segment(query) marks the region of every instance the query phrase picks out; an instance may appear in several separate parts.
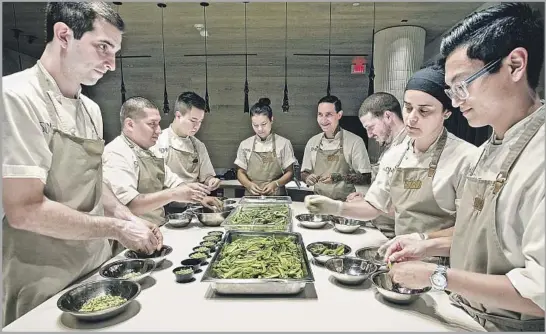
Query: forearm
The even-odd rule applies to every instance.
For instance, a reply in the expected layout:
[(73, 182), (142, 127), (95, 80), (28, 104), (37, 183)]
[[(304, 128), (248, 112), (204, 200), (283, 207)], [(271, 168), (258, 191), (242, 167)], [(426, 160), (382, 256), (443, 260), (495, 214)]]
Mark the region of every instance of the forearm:
[(247, 175), (245, 170), (241, 168), (238, 168), (237, 171), (237, 177), (242, 186), (246, 188), (249, 188), (252, 182), (249, 179)]
[(172, 188), (159, 191), (154, 193), (140, 194), (130, 201), (127, 206), (133, 214), (138, 215), (144, 214), (162, 207), (170, 203), (174, 200), (176, 188)]
[(55, 238), (67, 240), (84, 240), (105, 238), (114, 239), (118, 239), (118, 232), (123, 226), (123, 221), (113, 218), (95, 215), (91, 215), (72, 209), (65, 205), (48, 199), (44, 196), (43, 201), (35, 203), (23, 205), (17, 208), (12, 209), (8, 207), (5, 208), (6, 215), (11, 225), (15, 228), (29, 231)]
[(375, 208), (367, 201), (363, 200), (364, 201), (346, 202), (343, 203), (340, 215), (345, 217), (362, 220), (371, 220), (376, 218), (384, 212)]
[(451, 235), (446, 237), (436, 237), (428, 240), (420, 241), (424, 244), (426, 249), (425, 253), (425, 257), (439, 256), (446, 257), (450, 257), (450, 252), (452, 241)]
[(532, 300), (522, 297), (514, 287), (506, 275), (492, 275), (482, 274), (453, 269), (448, 269), (448, 283), (447, 290), (454, 292), (472, 301), (495, 307), (540, 317), (544, 317), (544, 311), (536, 304)]
[(276, 180), (280, 186), (283, 186), (290, 182), (292, 179), (294, 174), (292, 169), (287, 169), (289, 170), (286, 170), (282, 177), (277, 180)]
[(433, 232), (426, 234), (428, 235), (428, 239), (432, 239), (446, 237), (450, 237), (450, 239), (453, 235), (454, 229), (453, 225), (452, 227), (438, 231)]
[(102, 201), (103, 203), (105, 216), (128, 220), (131, 216), (131, 212), (129, 208), (122, 204), (119, 200), (114, 194), (108, 184), (104, 183), (102, 189), (103, 187)]
[(333, 182), (337, 182), (344, 181), (350, 184), (359, 185), (367, 185), (371, 184), (371, 172), (369, 173), (361, 173), (355, 172), (357, 173), (351, 173), (343, 175), (341, 174), (332, 174), (332, 180)]

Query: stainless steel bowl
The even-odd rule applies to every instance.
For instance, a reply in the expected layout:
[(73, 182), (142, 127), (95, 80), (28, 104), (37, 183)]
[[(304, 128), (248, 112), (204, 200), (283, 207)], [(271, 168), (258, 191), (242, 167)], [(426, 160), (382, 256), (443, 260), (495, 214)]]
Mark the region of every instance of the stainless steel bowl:
[(371, 276), (372, 283), (376, 288), (379, 293), (383, 296), (383, 298), (391, 302), (399, 304), (408, 304), (412, 303), (419, 298), (419, 296), (431, 290), (431, 287), (427, 287), (423, 289), (410, 289), (396, 286), (398, 284), (393, 283), (390, 277), (386, 271), (380, 271), (382, 272), (377, 272)]
[(386, 269), (386, 264), (384, 261), (384, 257), (378, 253), (379, 247), (365, 247), (359, 249), (355, 252), (355, 256), (362, 259), (370, 261), (378, 266), (379, 269)]
[(157, 250), (155, 251), (151, 254), (147, 254), (131, 250), (127, 250), (125, 253), (125, 257), (127, 258), (134, 259), (150, 259), (154, 261), (156, 266), (157, 267), (166, 257), (168, 255), (173, 251), (172, 247), (165, 245), (163, 245), (162, 249), (158, 251)]
[(351, 219), (340, 217), (335, 217), (334, 221), (334, 225), (335, 229), (336, 230), (343, 233), (352, 233), (361, 227), (359, 220)]
[(325, 266), (337, 280), (344, 284), (351, 285), (357, 285), (362, 283), (377, 271), (378, 267), (371, 262), (355, 257), (345, 256), (343, 257), (334, 257), (325, 262)]
[[(306, 248), (311, 254), (316, 261), (322, 264), (323, 264), (328, 260), (335, 257), (342, 256), (349, 254), (352, 250), (350, 247), (344, 244), (336, 242), (322, 241), (318, 242), (316, 242), (308, 244)], [(312, 251), (311, 250), (315, 247), (312, 247), (318, 245), (321, 244), (325, 246), (329, 249), (335, 249), (339, 246), (343, 246), (344, 248), (344, 254), (328, 255), (317, 254)]]
[(191, 209), (192, 212), (195, 216), (204, 226), (215, 227), (220, 226), (231, 212), (233, 208), (224, 209), (218, 212), (201, 206)]
[(171, 226), (179, 228), (188, 226), (191, 222), (193, 217), (192, 213), (184, 212), (182, 213), (176, 213), (168, 214), (166, 218), (167, 218), (167, 223)]
[(308, 214), (300, 214), (295, 216), (295, 217), (300, 223), (303, 227), (311, 229), (319, 229), (323, 227), (330, 222), (332, 222), (334, 218), (334, 216), (330, 215)]
[[(150, 275), (155, 267), (155, 262), (150, 259), (123, 259), (106, 264), (102, 266), (99, 272), (100, 276), (105, 278), (114, 279), (129, 280), (137, 282)], [(130, 277), (126, 277), (126, 275), (130, 275)]]
[[(57, 301), (57, 306), (61, 311), (69, 313), (81, 320), (90, 321), (98, 321), (113, 317), (123, 312), (135, 298), (139, 295), (141, 288), (138, 283), (128, 280), (106, 279), (82, 284), (75, 287), (64, 293)], [(109, 308), (104, 310), (91, 312), (81, 312), (80, 309), (85, 303), (93, 298), (105, 295), (119, 296), (128, 300), (121, 305)]]

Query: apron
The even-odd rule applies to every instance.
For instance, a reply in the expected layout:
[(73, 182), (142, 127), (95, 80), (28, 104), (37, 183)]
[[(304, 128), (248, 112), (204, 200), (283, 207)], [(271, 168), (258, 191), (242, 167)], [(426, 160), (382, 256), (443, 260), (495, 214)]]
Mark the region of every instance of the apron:
[[(156, 157), (149, 151), (137, 148), (133, 142), (124, 135), (121, 135), (127, 144), (133, 151), (137, 157), (139, 172), (137, 190), (140, 194), (154, 193), (163, 190), (165, 177), (164, 160)], [(145, 214), (139, 215), (139, 217), (155, 224), (161, 227), (165, 222), (165, 214), (164, 207), (160, 207)], [(116, 240), (111, 240), (112, 253), (114, 257), (125, 250), (124, 246)]]
[[(4, 215), (3, 222), (3, 327), (12, 322), (51, 297), (96, 269), (112, 257), (108, 239), (80, 240), (63, 240), (11, 227)], [(102, 162), (101, 158), (104, 148), (104, 141), (100, 139), (87, 139), (68, 134), (69, 129), (63, 118), (62, 107), (56, 99), (44, 74), (38, 69), (38, 78), (41, 89), (46, 92), (46, 103), (48, 112), (51, 118), (53, 134), (49, 144), (52, 154), (52, 161), (44, 189), (44, 195), (51, 200), (56, 201), (78, 211), (100, 216), (104, 214), (102, 202)], [(80, 105), (90, 114), (81, 100)], [(97, 127), (93, 124), (95, 131), (98, 135)]]
[[(371, 221), (374, 227), (376, 228), (389, 239), (396, 237), (395, 230), (395, 220), (387, 215), (381, 213), (378, 217)], [(403, 129), (404, 134), (399, 134), (393, 141), (390, 145), (386, 147), (381, 154), (379, 158), (377, 163), (372, 165), (372, 174), (373, 176), (372, 183), (377, 175), (379, 168), (380, 162), (384, 154), (392, 147), (401, 144), (406, 137), (405, 129)]]
[[(284, 171), (278, 161), (276, 151), (276, 147), (275, 134), (272, 134), (272, 151), (268, 152), (255, 152), (256, 137), (254, 138), (253, 145), (248, 161), (247, 175), (249, 179), (260, 187), (262, 187), (273, 181), (278, 179), (284, 175)], [(281, 196), (286, 195), (286, 190), (284, 186), (280, 186), (272, 196)], [(244, 196), (254, 196), (246, 188), (245, 190)]]
[(173, 138), (170, 136), (177, 136), (171, 128), (168, 135), (169, 137), (169, 145), (166, 163), (169, 168), (186, 182), (199, 182), (199, 177), (200, 163), (195, 139), (191, 136), (189, 137), (193, 147), (193, 152), (187, 152), (174, 147), (173, 142)]
[[(340, 133), (340, 144), (339, 148), (332, 150), (322, 150), (321, 145), (323, 134), (319, 142), (314, 170), (314, 174), (320, 177), (327, 174), (336, 173), (343, 175), (349, 174), (351, 169), (344, 156), (343, 151), (343, 131), (341, 128)], [(356, 191), (356, 189), (354, 185), (343, 180), (339, 182), (329, 184), (318, 182), (314, 185), (314, 193), (328, 197), (332, 199), (345, 201), (348, 195)]]
[[(473, 175), (479, 161), (467, 176), (458, 213), (450, 254), (452, 267), (471, 272), (496, 275), (503, 275), (515, 268), (505, 256), (499, 242), (500, 238), (496, 228), (496, 209), (498, 197), (513, 165), (524, 149), (545, 121), (544, 112), (529, 123), (503, 162), (496, 180), (484, 180)], [(545, 331), (544, 319), (477, 303), (466, 299), (459, 295), (452, 293), (449, 298), (469, 314), (488, 331)]]

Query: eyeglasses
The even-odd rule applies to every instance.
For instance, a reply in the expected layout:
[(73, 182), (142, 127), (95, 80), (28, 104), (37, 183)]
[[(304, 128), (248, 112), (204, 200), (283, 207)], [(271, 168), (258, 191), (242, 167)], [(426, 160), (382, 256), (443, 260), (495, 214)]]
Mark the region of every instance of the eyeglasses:
[(477, 72), (465, 80), (462, 81), (453, 85), (450, 89), (446, 89), (445, 92), (448, 97), (453, 100), (456, 99), (462, 100), (466, 100), (469, 96), (468, 87), (469, 84), (478, 78), (487, 73), (496, 65), (503, 59), (501, 58), (496, 60), (489, 63)]

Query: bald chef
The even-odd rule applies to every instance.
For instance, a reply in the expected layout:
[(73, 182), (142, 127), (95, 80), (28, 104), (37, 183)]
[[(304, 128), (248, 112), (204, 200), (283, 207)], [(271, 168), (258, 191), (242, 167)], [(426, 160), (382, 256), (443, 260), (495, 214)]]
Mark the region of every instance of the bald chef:
[(309, 186), (314, 186), (314, 192), (319, 195), (323, 195), (333, 199), (345, 201), (348, 195), (356, 191), (355, 185), (371, 184), (371, 165), (365, 144), (362, 138), (350, 132), (340, 128), (339, 121), (343, 114), (341, 101), (336, 96), (330, 95), (319, 99), (317, 120), (323, 132), (312, 137), (306, 145), (301, 170), (302, 180)]
[(175, 117), (169, 128), (162, 132), (156, 144), (152, 149), (154, 152), (158, 152), (165, 160), (167, 166), (176, 174), (186, 182), (200, 182), (208, 186), (211, 191), (217, 189), (221, 181), (217, 178), (207, 150), (203, 142), (195, 137), (200, 128), (205, 115), (205, 100), (200, 96), (193, 92), (185, 92), (179, 95), (175, 104)]
[(156, 142), (161, 130), (159, 123), (161, 118), (158, 108), (150, 101), (142, 97), (132, 97), (121, 106), (120, 119), (122, 126), (122, 134), (106, 145), (103, 157), (104, 173), (105, 181), (111, 186), (114, 193), (123, 204), (127, 205), (132, 212), (161, 226), (165, 221), (165, 215), (164, 206), (172, 201), (187, 202), (202, 202), (210, 192), (207, 186), (197, 183), (186, 183), (166, 166), (163, 159), (155, 155), (150, 149)]

